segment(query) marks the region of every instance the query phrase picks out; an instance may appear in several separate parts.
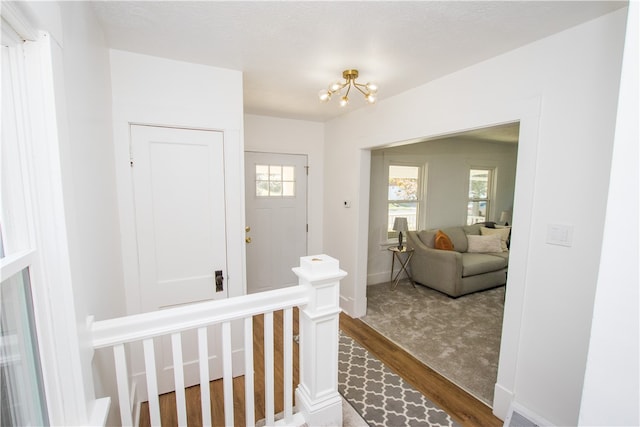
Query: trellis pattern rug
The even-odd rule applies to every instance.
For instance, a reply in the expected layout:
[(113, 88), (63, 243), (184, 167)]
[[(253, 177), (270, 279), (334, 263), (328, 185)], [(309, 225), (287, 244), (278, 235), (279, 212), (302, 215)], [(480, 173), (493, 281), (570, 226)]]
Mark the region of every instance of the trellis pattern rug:
[(339, 344), (339, 391), (370, 426), (388, 427), (393, 426), (429, 426), (440, 427), (459, 426), (450, 416), (419, 392), (414, 389), (400, 377), (394, 373), (351, 338), (341, 332)]

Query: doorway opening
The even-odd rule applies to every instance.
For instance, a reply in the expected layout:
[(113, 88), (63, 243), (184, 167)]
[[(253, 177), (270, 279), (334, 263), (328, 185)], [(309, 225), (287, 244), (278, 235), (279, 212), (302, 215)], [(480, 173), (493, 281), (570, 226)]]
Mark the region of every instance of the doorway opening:
[[(403, 347), (420, 360), (478, 398), (489, 406), (493, 404), (501, 341), (505, 295), (505, 286), (454, 298), (424, 286), (415, 289), (406, 280), (396, 291), (392, 291), (389, 282), (392, 260), (387, 249), (399, 243), (390, 230), (391, 192), (403, 183), (390, 180), (389, 167), (399, 164), (415, 164), (427, 171), (413, 187), (422, 190), (412, 198), (420, 202), (408, 229), (423, 230), (467, 225), (469, 218), (482, 218), (482, 222), (511, 226), (514, 199), (520, 126), (518, 122), (494, 126), (399, 146), (379, 148), (371, 151), (367, 287), (367, 315), (361, 319)], [(477, 184), (471, 175), (473, 171), (491, 171)]]

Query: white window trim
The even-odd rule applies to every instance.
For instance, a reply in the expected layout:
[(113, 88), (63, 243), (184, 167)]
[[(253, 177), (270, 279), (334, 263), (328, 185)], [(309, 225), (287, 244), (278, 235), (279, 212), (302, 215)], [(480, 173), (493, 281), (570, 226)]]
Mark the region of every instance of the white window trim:
[[(29, 249), (20, 253), (7, 256), (0, 264), (2, 279), (29, 267), (41, 364), (49, 421), (53, 425), (86, 425), (102, 419), (102, 415), (93, 413), (96, 408), (106, 409), (90, 396), (85, 395), (87, 380), (93, 386), (92, 378), (83, 378), (80, 360), (79, 328), (75, 313), (63, 200), (59, 150), (59, 135), (56, 99), (54, 92), (54, 52), (50, 37), (47, 33), (39, 32), (36, 41), (25, 42), (16, 57), (17, 77), (14, 82), (27, 100), (18, 115), (17, 124), (22, 130), (21, 148), (25, 152), (20, 157), (24, 193), (29, 226)], [(17, 22), (22, 29), (13, 28), (20, 35), (32, 32), (29, 20), (14, 5), (3, 3), (2, 16), (7, 25)]]
[[(428, 162), (424, 161), (409, 161), (405, 159), (409, 156), (404, 155), (384, 154), (384, 181), (385, 185), (383, 187), (385, 204), (384, 205), (385, 213), (384, 215), (385, 221), (388, 221), (388, 196), (389, 168), (391, 165), (420, 167), (420, 178), (419, 189), (420, 197), (418, 201), (418, 207), (417, 230), (424, 229), (426, 222), (426, 205), (428, 178)], [(387, 222), (385, 222), (382, 231), (380, 244), (381, 250), (386, 250), (389, 246), (397, 245), (398, 241), (397, 238), (389, 238), (387, 230)]]
[[(470, 172), (472, 170), (486, 170), (490, 171), (489, 188), (487, 200), (488, 204), (488, 208), (485, 217), (485, 221), (489, 221), (493, 218), (496, 195), (496, 185), (497, 167), (494, 165), (476, 165), (470, 165), (467, 172), (467, 182), (466, 197), (467, 203), (475, 199), (469, 198)], [(468, 214), (466, 210), (467, 206), (465, 204), (465, 225), (468, 218)], [(477, 199), (481, 201), (486, 199)]]

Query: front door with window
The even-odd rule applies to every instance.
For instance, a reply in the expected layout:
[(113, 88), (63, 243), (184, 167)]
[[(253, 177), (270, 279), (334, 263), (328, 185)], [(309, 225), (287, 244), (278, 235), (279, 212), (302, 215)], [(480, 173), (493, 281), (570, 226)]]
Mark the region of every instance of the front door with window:
[(307, 214), (306, 210), (307, 192), (307, 157), (303, 155), (245, 152), (246, 239), (247, 293), (253, 293), (295, 285), (299, 282), (291, 269), (299, 264), (299, 257), (307, 255)]

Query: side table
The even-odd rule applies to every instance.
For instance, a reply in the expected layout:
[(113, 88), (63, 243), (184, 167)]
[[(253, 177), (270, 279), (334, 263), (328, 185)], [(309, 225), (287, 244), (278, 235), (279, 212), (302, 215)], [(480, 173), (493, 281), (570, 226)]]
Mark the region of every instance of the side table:
[[(393, 283), (392, 290), (395, 290), (398, 284), (401, 279), (401, 273), (404, 272), (410, 281), (414, 288), (416, 287), (415, 283), (407, 267), (414, 253), (414, 249), (404, 246), (401, 250), (397, 247), (389, 247), (388, 249), (392, 254), (392, 263), (390, 279)], [(400, 268), (394, 278), (394, 272), (395, 264), (396, 258), (400, 264)], [(403, 255), (407, 255), (404, 260), (402, 259)]]

